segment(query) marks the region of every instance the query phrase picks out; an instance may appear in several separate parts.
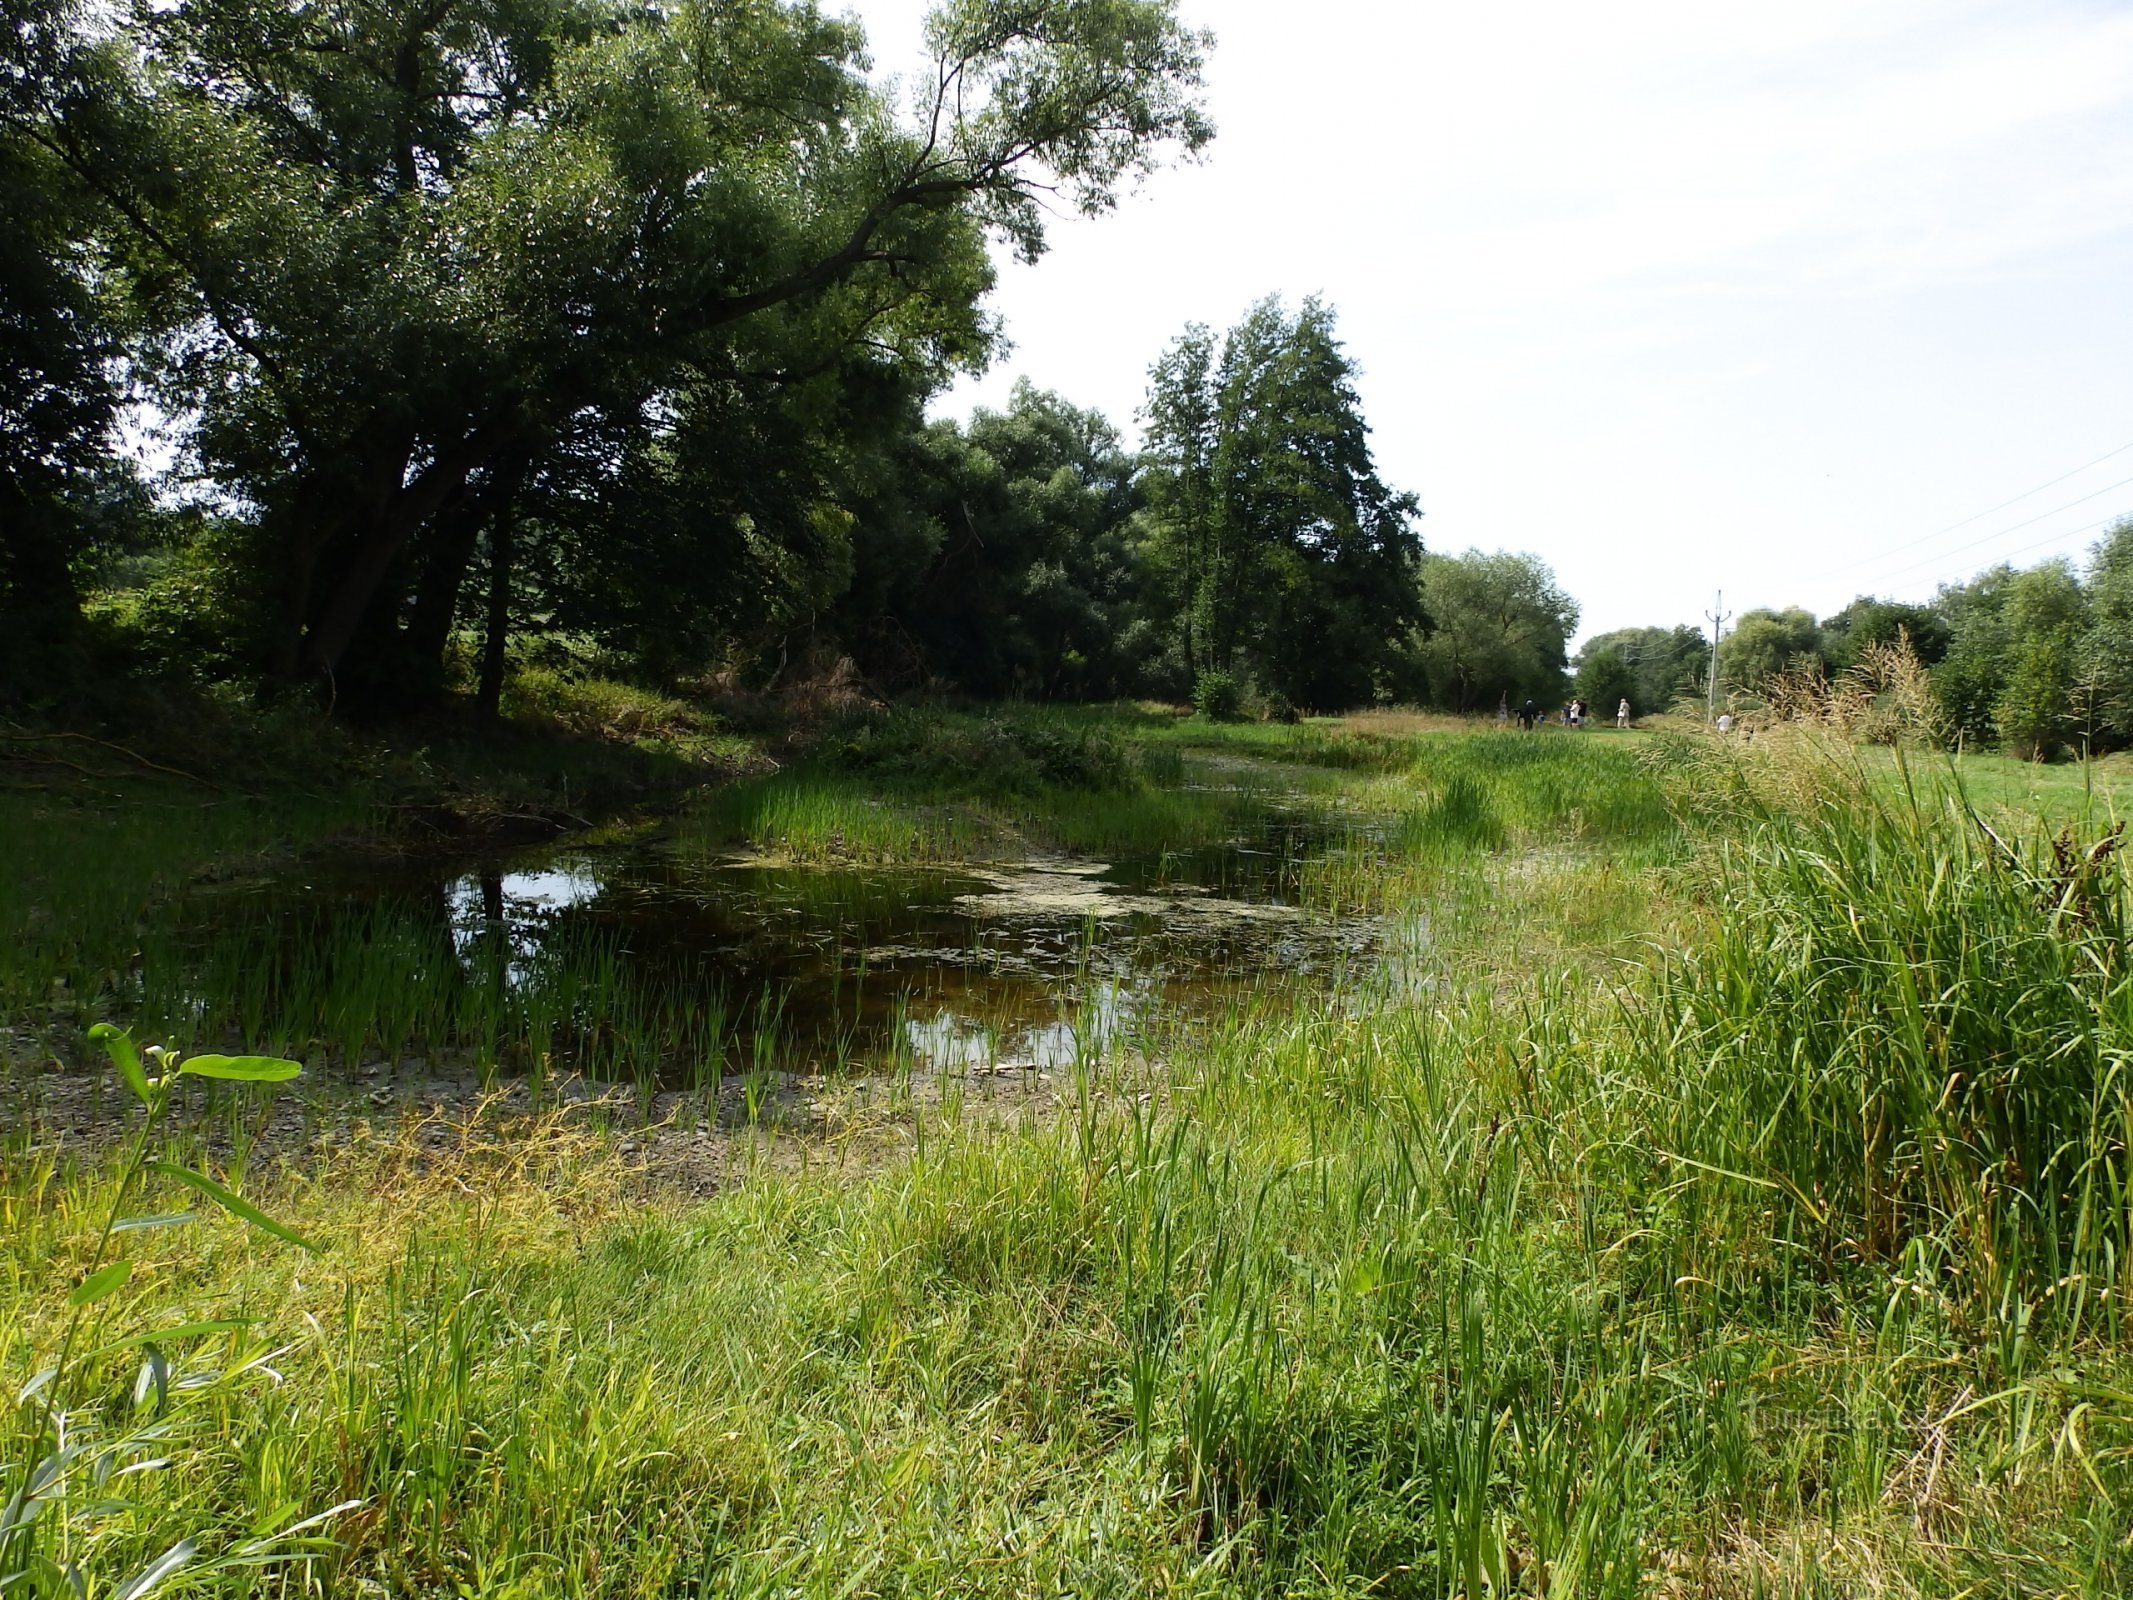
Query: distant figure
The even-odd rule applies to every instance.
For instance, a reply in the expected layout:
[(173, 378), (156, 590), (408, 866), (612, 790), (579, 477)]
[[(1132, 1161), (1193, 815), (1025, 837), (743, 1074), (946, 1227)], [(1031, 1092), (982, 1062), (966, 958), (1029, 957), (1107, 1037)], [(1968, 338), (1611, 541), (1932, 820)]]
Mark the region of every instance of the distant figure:
[(1617, 724), (1618, 730), (1626, 730), (1629, 725), (1631, 714), (1630, 703), (1625, 696), (1619, 701), (1617, 713)]
[(1507, 724), (1510, 718), (1510, 711), (1508, 703), (1508, 692), (1506, 691), (1501, 695), (1497, 717), (1499, 725)]
[(1522, 729), (1530, 731), (1534, 728), (1538, 720), (1537, 706), (1529, 696), (1523, 703), (1519, 713), (1519, 722)]
[(1583, 728), (1589, 717), (1589, 705), (1581, 696), (1572, 701), (1572, 727)]
[(1718, 730), (1722, 736), (1729, 735), (1733, 725), (1733, 719), (1730, 712), (1724, 712), (1719, 714), (1716, 725)]

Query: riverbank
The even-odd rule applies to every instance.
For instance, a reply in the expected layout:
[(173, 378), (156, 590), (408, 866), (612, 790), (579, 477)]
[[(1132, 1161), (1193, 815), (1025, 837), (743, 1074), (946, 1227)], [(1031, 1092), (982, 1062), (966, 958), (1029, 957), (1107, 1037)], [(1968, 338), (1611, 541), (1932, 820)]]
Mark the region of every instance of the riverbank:
[[(515, 1110), (441, 1140), (397, 1114), (309, 1162), (211, 1160), (324, 1250), (315, 1257), (221, 1220), (146, 1234), (132, 1281), (98, 1305), (106, 1336), (243, 1312), (247, 1327), (172, 1342), (171, 1434), (126, 1512), (82, 1512), (74, 1553), (120, 1575), (188, 1536), (208, 1560), (330, 1506), (311, 1577), (332, 1592), (562, 1594), (2118, 1594), (2131, 1578), (2122, 1509), (2133, 1496), (2133, 1367), (2119, 1264), (2132, 1234), (2120, 1062), (2133, 1055), (2123, 884), (2104, 809), (2053, 809), (2046, 824), (1951, 810), (1941, 767), (1894, 768), (1804, 746), (1319, 727), (1295, 734), (1126, 725), (1122, 745), (1328, 773), (1327, 811), (1368, 820), (1295, 880), (1313, 904), (1410, 928), (1391, 981), (1264, 989), (1176, 1028), (1160, 1051), (1081, 1048), (1053, 1068), (940, 1076), (938, 1091), (758, 1120), (756, 1164), (710, 1199), (648, 1181), (635, 1103)], [(64, 1151), (8, 1163), (0, 1339), (11, 1372), (51, 1340), (110, 1177), (101, 1162)], [(138, 1357), (117, 1351), (95, 1363), (79, 1425), (122, 1433)], [(948, 800), (933, 776), (875, 775), (923, 838)], [(970, 797), (967, 818), (1038, 805), (1012, 789)]]

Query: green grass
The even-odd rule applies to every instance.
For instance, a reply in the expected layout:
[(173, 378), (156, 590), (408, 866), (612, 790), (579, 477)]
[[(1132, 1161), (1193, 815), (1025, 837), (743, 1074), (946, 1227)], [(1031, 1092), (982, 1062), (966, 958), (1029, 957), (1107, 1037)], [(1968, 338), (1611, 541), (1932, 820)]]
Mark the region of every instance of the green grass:
[[(1350, 843), (1354, 884), (1418, 930), (1409, 985), (1250, 1003), (1171, 1043), (1165, 1060), (1093, 1059), (1020, 1117), (988, 1114), (973, 1095), (900, 1110), (908, 1154), (866, 1167), (832, 1141), (712, 1202), (640, 1201), (612, 1150), (555, 1117), (433, 1147), (388, 1135), (253, 1183), (330, 1251), (314, 1262), (214, 1225), (187, 1247), (164, 1243), (106, 1314), (119, 1326), (246, 1309), (253, 1333), (193, 1343), (173, 1359), (222, 1371), (171, 1409), (170, 1467), (141, 1476), (136, 1509), (85, 1517), (77, 1552), (96, 1573), (126, 1573), (183, 1535), (222, 1551), (268, 1522), (354, 1500), (310, 1577), (270, 1568), (252, 1591), (617, 1595), (2119, 1596), (2133, 1586), (2133, 1352), (2123, 1262), (2133, 1239), (2124, 1063), (2133, 1057), (2125, 879), (2093, 823), (2054, 850), (2060, 816), (1982, 820), (1923, 779), (1908, 792), (1810, 751), (1493, 732), (1407, 735), (1400, 762), (1338, 765), (1347, 804), (1381, 824)], [(0, 1356), (10, 1374), (33, 1369), (108, 1173), (21, 1150), (0, 1177)], [(895, 783), (1022, 833), (1141, 801), (1139, 785), (950, 796), (908, 773)], [(729, 822), (785, 815), (819, 839), (866, 789), (834, 769), (763, 788)], [(84, 1430), (126, 1422), (136, 1357), (113, 1355)], [(271, 1348), (273, 1379), (241, 1361)]]
[(372, 797), (281, 795), (257, 798), (134, 780), (116, 801), (101, 793), (0, 791), (0, 835), (9, 840), (7, 869), (0, 873), (0, 926), (12, 931), (0, 945), (0, 1011), (12, 1013), (48, 1001), (55, 981), (77, 996), (94, 993), (108, 975), (131, 969), (148, 908), (203, 872), (236, 874), (337, 834), (380, 824), (384, 811)]

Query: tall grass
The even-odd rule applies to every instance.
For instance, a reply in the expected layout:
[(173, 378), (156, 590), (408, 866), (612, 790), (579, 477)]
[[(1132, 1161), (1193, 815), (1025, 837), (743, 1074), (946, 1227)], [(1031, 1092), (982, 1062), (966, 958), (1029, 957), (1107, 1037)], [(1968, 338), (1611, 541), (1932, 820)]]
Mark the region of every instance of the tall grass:
[[(245, 1303), (282, 1345), (276, 1380), (233, 1386), (205, 1430), (171, 1445), (199, 1468), (108, 1536), (109, 1571), (188, 1534), (227, 1547), (261, 1519), (354, 1500), (320, 1589), (483, 1594), (1561, 1596), (2120, 1595), (2133, 1590), (2133, 1355), (2125, 1331), (2125, 883), (2099, 835), (2016, 835), (1960, 806), (1889, 796), (1842, 770), (1684, 746), (1667, 776), (1592, 737), (1485, 735), (1420, 743), (1396, 782), (1419, 822), (1352, 847), (1421, 927), (1429, 982), (1387, 997), (1266, 995), (1143, 1050), (1088, 1051), (1026, 1115), (979, 1116), (957, 1095), (896, 1102), (903, 1154), (867, 1175), (765, 1157), (744, 1186), (706, 1206), (646, 1193), (611, 1151), (560, 1119), (469, 1129), (444, 1148), (384, 1137), (254, 1186), (330, 1254), (299, 1272), (226, 1236), (204, 1258), (138, 1274), (144, 1310)], [(0, 1362), (30, 1371), (102, 1168), (17, 1146), (0, 1183)], [(1663, 950), (1617, 960), (1624, 942), (1665, 932)]]
[(0, 877), (0, 1011), (15, 1013), (52, 1002), (56, 983), (70, 1005), (95, 993), (109, 975), (130, 969), (149, 910), (201, 872), (238, 873), (337, 833), (377, 825), (383, 814), (368, 799), (282, 794), (271, 798), (205, 797), (198, 791), (135, 784), (120, 798), (0, 790), (0, 838), (6, 839), (7, 864)]
[(2133, 1132), (2133, 974), (2126, 957), (2128, 891), (2116, 831), (1994, 827), (1951, 784), (1907, 785), (1890, 794), (1833, 761), (1815, 767), (1787, 805), (1744, 791), (1745, 824), (1724, 841), (1710, 874), (1711, 936), (1672, 968), (1648, 1017), (1669, 1020), (1651, 1048), (1679, 1085), (1679, 1147), (1701, 1161), (1777, 1185), (1827, 1251), (1872, 1261), (1902, 1260), (1928, 1281), (1957, 1278), (1974, 1298), (2044, 1297), (2077, 1326), (2090, 1314), (2116, 1315), (2116, 1293), (2133, 1226), (2127, 1135)]

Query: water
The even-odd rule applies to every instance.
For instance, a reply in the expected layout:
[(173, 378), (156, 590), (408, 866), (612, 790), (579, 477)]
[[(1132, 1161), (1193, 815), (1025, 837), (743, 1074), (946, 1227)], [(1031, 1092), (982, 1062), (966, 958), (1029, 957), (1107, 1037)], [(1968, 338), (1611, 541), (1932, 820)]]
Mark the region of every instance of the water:
[[(1372, 956), (1382, 936), (1374, 921), (1313, 913), (1298, 902), (1305, 865), (1349, 836), (1320, 822), (1271, 810), (1237, 837), (1215, 846), (1104, 861), (1059, 856), (930, 871), (805, 865), (746, 855), (706, 855), (658, 832), (615, 845), (575, 845), (445, 862), (320, 861), (300, 876), (196, 896), (185, 912), (200, 941), (248, 946), (221, 969), (267, 969), (244, 980), (271, 993), (252, 1026), (272, 1025), (274, 1008), (319, 1016), (318, 1029), (346, 1055), (393, 1051), (393, 1035), (473, 1050), (510, 1068), (539, 1064), (680, 1083), (762, 1067), (811, 1071), (867, 1070), (892, 1061), (949, 1071), (1063, 1069), (1084, 1052), (1150, 1048), (1164, 1029), (1207, 1015), (1271, 985), (1327, 985)], [(363, 1037), (365, 1003), (377, 1024)]]

